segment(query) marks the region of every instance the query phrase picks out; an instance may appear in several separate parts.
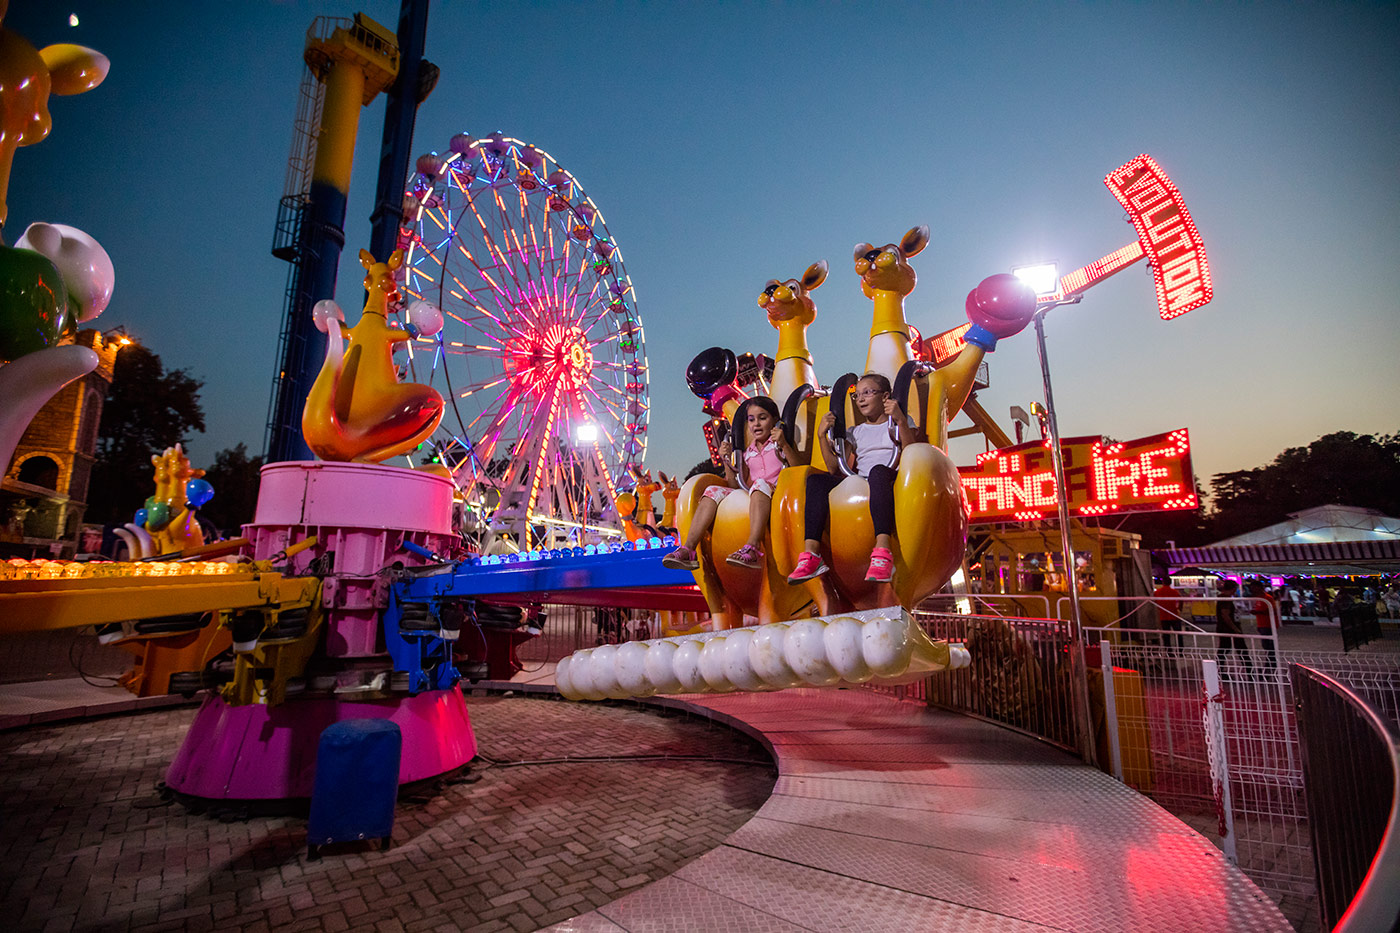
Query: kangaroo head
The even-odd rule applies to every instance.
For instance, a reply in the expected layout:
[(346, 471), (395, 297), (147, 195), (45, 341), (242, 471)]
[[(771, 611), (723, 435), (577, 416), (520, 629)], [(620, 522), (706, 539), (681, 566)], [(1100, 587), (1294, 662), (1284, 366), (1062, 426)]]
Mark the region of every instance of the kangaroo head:
[[(91, 49), (71, 44), (54, 44), (39, 50), (17, 33), (0, 25), (0, 94), (4, 99), (0, 112), (0, 225), (4, 222), (9, 173), (15, 148), (31, 145), (45, 139), (53, 125), (47, 104), (51, 94), (66, 95), (79, 94), (96, 87), (107, 75), (110, 63), (105, 56)], [(0, 0), (0, 21), (4, 18), (8, 2)]]
[(663, 484), (662, 492), (665, 499), (672, 500), (678, 497), (680, 489), (679, 484), (675, 478), (669, 476), (663, 472), (659, 472), (659, 476)]
[(759, 297), (758, 304), (767, 311), (770, 322), (775, 328), (786, 322), (797, 320), (804, 326), (810, 325), (816, 318), (816, 308), (808, 292), (817, 288), (825, 281), (828, 271), (826, 260), (820, 260), (808, 267), (800, 279), (790, 279), (784, 282), (769, 280)]
[(362, 284), (368, 293), (364, 312), (385, 315), (388, 302), (399, 299), (399, 295), (393, 273), (400, 268), (403, 260), (403, 250), (395, 250), (386, 263), (376, 262), (372, 254), (367, 250), (361, 248), (359, 256), (362, 267), (368, 272)]
[(854, 251), (855, 271), (861, 278), (862, 290), (868, 298), (874, 298), (873, 291), (892, 291), (906, 297), (914, 289), (917, 279), (916, 274), (907, 260), (922, 251), (929, 241), (930, 234), (928, 226), (922, 225), (908, 231), (898, 244), (888, 244), (877, 248), (868, 243), (857, 244)]
[(154, 468), (154, 481), (157, 487), (157, 492), (161, 492), (161, 487), (168, 482), (171, 472), (171, 455), (173, 448), (168, 448), (159, 455), (152, 455), (150, 459)]

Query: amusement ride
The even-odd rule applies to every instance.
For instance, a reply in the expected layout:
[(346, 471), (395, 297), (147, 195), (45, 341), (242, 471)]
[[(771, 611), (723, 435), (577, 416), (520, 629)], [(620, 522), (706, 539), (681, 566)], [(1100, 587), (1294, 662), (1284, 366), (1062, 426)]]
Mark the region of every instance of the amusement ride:
[(577, 544), (584, 528), (618, 524), (614, 499), (644, 462), (649, 414), (648, 375), (642, 322), (621, 252), (600, 211), (576, 178), (544, 150), (498, 133), (478, 140), (463, 133), (451, 138), (446, 155), (421, 155), (404, 200), (405, 221), (399, 233), (405, 260), (397, 273), (407, 302), (427, 301), (442, 310), (446, 326), (435, 336), (418, 336), (409, 355), (408, 373), (414, 381), (437, 388), (448, 405), (441, 425), (429, 441), (433, 456), (447, 467), (463, 494), (469, 516), (467, 531), (507, 533), (524, 551), (539, 543), (563, 540), (567, 529)]
[[(317, 739), (328, 726), (350, 719), (389, 719), (403, 732), (402, 783), (431, 778), (467, 766), (477, 749), (460, 683), (522, 637), (520, 608), (547, 603), (709, 610), (702, 630), (580, 650), (557, 666), (557, 689), (570, 700), (909, 681), (971, 663), (966, 646), (930, 639), (910, 612), (955, 577), (966, 555), (971, 514), (962, 476), (946, 452), (950, 420), (969, 403), (983, 357), (1043, 314), (1037, 292), (1012, 274), (990, 275), (967, 295), (965, 324), (933, 355), (906, 318), (905, 301), (918, 282), (912, 261), (930, 242), (926, 225), (882, 245), (860, 243), (842, 275), (818, 260), (797, 278), (769, 280), (758, 299), (779, 339), (769, 378), (743, 378), (730, 354), (689, 374), (709, 418), (742, 439), (747, 401), (771, 392), (796, 457), (778, 476), (758, 566), (735, 566), (725, 560), (748, 536), (749, 490), (737, 488), (721, 502), (693, 573), (661, 565), (678, 538), (646, 532), (643, 502), (660, 490), (682, 537), (715, 474), (656, 484), (645, 471), (649, 376), (637, 299), (614, 236), (576, 178), (541, 148), (498, 133), (478, 138), (463, 133), (415, 162), (386, 249), (358, 251), (367, 295), (353, 327), (332, 297), (335, 268), (295, 276), (284, 346), (304, 369), (280, 373), (274, 410), (294, 418), (274, 431), (316, 455), (264, 465), (255, 515), (236, 540), (203, 544), (193, 514), (214, 492), (177, 448), (152, 459), (156, 493), (126, 527), (127, 561), (14, 561), (0, 567), (0, 608), (11, 632), (98, 625), (137, 660), (125, 683), (139, 694), (202, 690), (203, 702), (165, 781), (174, 794), (205, 801), (296, 800), (311, 795)], [(5, 320), (1, 382), (25, 386), (25, 402), (0, 419), (0, 441), (16, 437), (40, 403), (92, 362), (62, 335), (101, 310), (104, 268), (89, 237), (39, 225), (27, 248), (0, 249)], [(816, 288), (857, 287), (872, 304), (864, 372), (884, 375), (913, 435), (894, 451), (893, 582), (871, 581), (864, 572), (874, 542), (867, 480), (845, 462), (842, 445), (863, 416), (852, 398), (857, 372), (822, 383), (805, 334), (817, 322)], [(323, 86), (325, 125), (305, 129), (307, 187), (284, 199), (318, 237), (343, 209), (359, 108), (391, 86), (401, 58), (392, 33), (362, 16), (315, 26), (307, 38), (308, 81)], [(1161, 301), (1210, 300), (1203, 248), (1171, 182), (1145, 155), (1109, 177), (1126, 208), (1152, 214), (1135, 245), (1059, 282), (1061, 302), (1146, 254), (1154, 264)], [(77, 93), (99, 83), (107, 63), (92, 50), (56, 46), (39, 52), (9, 32), (2, 94)], [(822, 469), (839, 476), (820, 550), (830, 574), (790, 584), (802, 545), (805, 478)], [(69, 318), (39, 300), (43, 277), (64, 282), (78, 309)], [(295, 236), (274, 250), (301, 262), (326, 257)], [(39, 346), (19, 340), (41, 319), (49, 326)], [(1188, 289), (1189, 266), (1204, 274), (1205, 289)], [(26, 113), (45, 113), (46, 100), (22, 100)], [(6, 125), (6, 139), (37, 142)]]

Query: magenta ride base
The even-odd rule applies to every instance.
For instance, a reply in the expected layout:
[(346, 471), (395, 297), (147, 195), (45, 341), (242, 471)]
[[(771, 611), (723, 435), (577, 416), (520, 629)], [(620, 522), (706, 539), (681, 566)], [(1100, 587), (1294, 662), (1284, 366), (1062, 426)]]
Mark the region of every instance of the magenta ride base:
[[(292, 559), (290, 573), (303, 574), (322, 564), (326, 635), (312, 663), (325, 670), (341, 664), (391, 666), (379, 627), (388, 596), (379, 573), (394, 561), (410, 567), (425, 561), (401, 547), (405, 539), (433, 551), (446, 552), (457, 539), (452, 527), (453, 485), (444, 477), (381, 464), (288, 462), (263, 466), (255, 520), (244, 529), (257, 559), (268, 559), (283, 548), (315, 535), (319, 544)], [(398, 724), (403, 736), (400, 784), (431, 778), (465, 765), (475, 756), (477, 746), (461, 690), (392, 695), (382, 699), (359, 699), (353, 694), (293, 694), (281, 705), (229, 705), (218, 694), (206, 698), (167, 772), (166, 785), (179, 794), (212, 800), (251, 801), (310, 798), (320, 734), (330, 724), (353, 718), (386, 718)]]
[(403, 735), (400, 784), (427, 779), (465, 765), (475, 756), (477, 747), (460, 688), (385, 700), (351, 702), (331, 697), (299, 698), (275, 707), (256, 705), (230, 706), (215, 694), (206, 698), (167, 772), (166, 785), (180, 794), (214, 800), (268, 800), (311, 797), (316, 755), (321, 731), (333, 723), (352, 718), (387, 718), (399, 725)]

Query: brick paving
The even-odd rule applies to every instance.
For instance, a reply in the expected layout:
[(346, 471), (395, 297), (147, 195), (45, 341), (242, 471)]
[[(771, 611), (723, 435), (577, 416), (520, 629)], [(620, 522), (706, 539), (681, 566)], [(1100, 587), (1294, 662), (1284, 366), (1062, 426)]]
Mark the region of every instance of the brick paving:
[[(741, 734), (711, 722), (628, 707), (570, 704), (518, 697), (482, 696), (467, 701), (484, 758), (477, 783), (447, 785), (431, 796), (400, 799), (390, 851), (358, 846), (332, 848), (321, 862), (305, 861), (305, 821), (289, 817), (258, 817), (226, 823), (162, 801), (155, 789), (195, 713), (181, 709), (24, 729), (0, 735), (0, 915), (21, 930), (238, 930), (529, 931), (583, 914), (679, 870), (743, 825), (770, 795), (776, 777), (766, 752)], [(636, 760), (636, 756), (668, 755), (763, 761), (764, 765), (685, 760)], [(582, 756), (613, 759), (532, 764), (518, 762)]]

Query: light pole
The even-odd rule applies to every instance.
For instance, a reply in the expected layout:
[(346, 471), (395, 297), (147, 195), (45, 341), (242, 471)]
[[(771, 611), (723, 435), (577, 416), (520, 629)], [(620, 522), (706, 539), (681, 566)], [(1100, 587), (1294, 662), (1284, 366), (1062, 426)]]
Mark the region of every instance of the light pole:
[[(1071, 676), (1073, 687), (1072, 700), (1077, 736), (1084, 760), (1091, 764), (1098, 764), (1090, 722), (1090, 709), (1087, 682), (1087, 669), (1082, 634), (1082, 619), (1072, 538), (1066, 480), (1046, 346), (1044, 319), (1052, 309), (1061, 305), (1078, 303), (1083, 295), (1074, 295), (1067, 298), (1047, 302), (1037, 309), (1033, 319), (1042, 374), (1045, 405), (1045, 423), (1048, 430), (1055, 478), (1064, 573), (1070, 599), (1069, 627)], [(1032, 286), (1040, 296), (1055, 292), (1059, 282), (1055, 263), (1024, 267), (1013, 268), (1012, 272)]]

